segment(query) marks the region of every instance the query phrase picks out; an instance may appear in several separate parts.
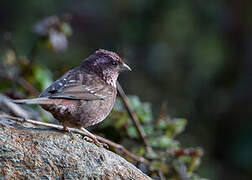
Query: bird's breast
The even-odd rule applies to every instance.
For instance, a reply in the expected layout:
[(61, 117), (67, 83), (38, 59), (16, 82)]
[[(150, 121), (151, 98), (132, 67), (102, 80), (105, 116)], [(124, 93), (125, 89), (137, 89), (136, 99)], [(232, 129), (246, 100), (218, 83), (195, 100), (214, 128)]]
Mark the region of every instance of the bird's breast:
[(109, 114), (112, 109), (115, 102), (116, 96), (116, 91), (109, 95), (104, 99), (102, 100), (95, 100), (89, 101), (81, 100), (81, 105), (79, 108), (81, 109), (78, 111), (82, 112), (80, 115), (80, 120), (82, 121), (83, 127), (87, 127), (98, 123), (104, 120)]

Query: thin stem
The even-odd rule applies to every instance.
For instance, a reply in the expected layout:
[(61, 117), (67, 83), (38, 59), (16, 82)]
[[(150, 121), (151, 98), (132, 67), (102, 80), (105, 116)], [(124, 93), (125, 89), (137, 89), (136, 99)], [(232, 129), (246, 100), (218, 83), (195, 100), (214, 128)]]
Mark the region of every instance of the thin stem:
[(167, 113), (167, 103), (164, 101), (161, 106), (159, 115), (154, 124), (157, 125), (158, 125), (163, 118), (164, 118)]
[(148, 143), (146, 139), (146, 135), (139, 121), (138, 117), (135, 112), (131, 110), (128, 98), (125, 93), (118, 81), (117, 82), (117, 89), (120, 96), (123, 102), (124, 106), (132, 120), (133, 120), (133, 122), (139, 134), (145, 145), (147, 150), (152, 150), (150, 145)]

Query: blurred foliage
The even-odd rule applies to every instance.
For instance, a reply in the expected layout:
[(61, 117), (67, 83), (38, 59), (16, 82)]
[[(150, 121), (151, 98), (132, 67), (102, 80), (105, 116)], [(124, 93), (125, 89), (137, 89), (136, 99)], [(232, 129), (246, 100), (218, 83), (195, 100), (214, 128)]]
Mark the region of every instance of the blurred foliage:
[[(152, 177), (156, 177), (160, 175), (160, 172), (165, 178), (172, 179), (202, 179), (195, 173), (200, 163), (201, 157), (203, 153), (201, 148), (188, 148), (184, 149), (181, 145), (180, 142), (174, 139), (176, 135), (180, 134), (184, 130), (187, 120), (180, 118), (171, 119), (166, 115), (156, 120), (153, 119), (152, 111), (150, 103), (142, 103), (137, 96), (129, 96), (130, 107), (137, 115), (146, 134), (147, 141), (154, 150), (148, 152), (139, 140), (139, 136), (135, 126), (125, 110), (121, 101), (122, 100), (118, 98), (112, 112), (109, 116), (107, 120), (103, 122), (100, 128), (101, 131), (108, 131), (108, 136), (111, 129), (114, 129), (113, 134), (119, 135), (116, 139), (125, 142), (126, 146), (129, 146), (131, 151), (150, 160), (150, 164), (148, 166), (148, 172)], [(115, 138), (114, 135), (110, 138)]]
[[(115, 105), (112, 112), (104, 123), (101, 124), (99, 128), (99, 132), (106, 132), (111, 139), (116, 139), (117, 142), (122, 144), (136, 154), (149, 160), (149, 164), (143, 164), (130, 159), (127, 159), (135, 164), (153, 178), (184, 179), (193, 179), (198, 180), (202, 179), (195, 173), (200, 163), (201, 157), (203, 153), (201, 148), (183, 148), (180, 144), (180, 142), (174, 139), (176, 135), (180, 134), (185, 128), (187, 121), (181, 118), (171, 119), (166, 115), (162, 115), (156, 120), (153, 119), (151, 104), (141, 102), (138, 96), (129, 96), (130, 107), (136, 114), (146, 134), (146, 138), (152, 149), (146, 149), (142, 142), (139, 141), (139, 135), (136, 128), (125, 109), (121, 99), (117, 98)], [(6, 52), (0, 66), (2, 66), (0, 78), (6, 82), (0, 84), (0, 90), (5, 92), (9, 89), (6, 89), (5, 84), (10, 84), (12, 87), (18, 85), (18, 89), (22, 89), (20, 92), (24, 92), (28, 90), (27, 95), (29, 95), (29, 89), (27, 89), (25, 84), (18, 84), (18, 80), (21, 76), (24, 77), (26, 83), (33, 88), (44, 89), (50, 85), (53, 81), (51, 71), (37, 63), (25, 58), (21, 58), (16, 54), (15, 50), (10, 48)], [(50, 51), (58, 52), (58, 46), (60, 47), (66, 41), (59, 41), (57, 46), (51, 39), (51, 27), (53, 31), (62, 29), (58, 27), (66, 26), (68, 30), (72, 28), (67, 24), (62, 25), (57, 17), (48, 17), (35, 25), (36, 32), (41, 38), (34, 44), (35, 48), (38, 44), (45, 47)], [(5, 93), (11, 97), (17, 97), (19, 92), (18, 92), (13, 88), (13, 93), (12, 95)], [(43, 111), (40, 116), (43, 117), (44, 121), (50, 121)], [(11, 41), (11, 34), (8, 34), (9, 37), (8, 41)], [(48, 46), (49, 42), (53, 45)], [(32, 57), (35, 57), (34, 51)], [(67, 34), (64, 38), (68, 38)], [(9, 79), (13, 80), (10, 83)], [(112, 130), (113, 128), (113, 134), (111, 135)], [(30, 94), (34, 96), (36, 94)]]
[(34, 25), (33, 30), (43, 38), (44, 38), (44, 40), (39, 42), (38, 45), (38, 46), (42, 46), (45, 44), (50, 49), (56, 52), (64, 51), (67, 47), (68, 46), (68, 42), (67, 37), (71, 36), (72, 33), (71, 26), (66, 22), (70, 19), (66, 18), (62, 20), (55, 16), (50, 16), (52, 17), (48, 17), (40, 21), (36, 24)]

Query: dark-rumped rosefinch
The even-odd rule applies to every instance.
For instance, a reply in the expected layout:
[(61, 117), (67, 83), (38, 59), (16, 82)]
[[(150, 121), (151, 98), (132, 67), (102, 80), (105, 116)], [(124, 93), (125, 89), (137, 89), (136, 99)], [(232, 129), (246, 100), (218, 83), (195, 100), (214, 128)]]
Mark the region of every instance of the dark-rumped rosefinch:
[(86, 130), (85, 128), (103, 121), (109, 114), (115, 102), (117, 92), (116, 83), (119, 73), (119, 72), (124, 71), (131, 70), (129, 66), (125, 64), (119, 56), (115, 53), (107, 50), (100, 49), (91, 55), (82, 62), (81, 65), (69, 71), (42, 92), (38, 98), (19, 100), (14, 100), (15, 103), (30, 104), (39, 104), (44, 109), (50, 112), (65, 128), (70, 127), (79, 128), (85, 132), (90, 138), (92, 138), (95, 144), (99, 145), (99, 143), (95, 136)]

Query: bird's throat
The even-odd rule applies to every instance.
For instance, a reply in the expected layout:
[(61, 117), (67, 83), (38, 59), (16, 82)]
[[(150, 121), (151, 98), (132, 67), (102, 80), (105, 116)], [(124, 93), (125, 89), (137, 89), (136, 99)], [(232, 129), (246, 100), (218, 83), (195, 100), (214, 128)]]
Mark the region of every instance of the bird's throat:
[(110, 85), (116, 88), (116, 82), (119, 75), (119, 73), (117, 72), (113, 72), (106, 70), (104, 70), (103, 73), (103, 77), (102, 77), (105, 82)]

